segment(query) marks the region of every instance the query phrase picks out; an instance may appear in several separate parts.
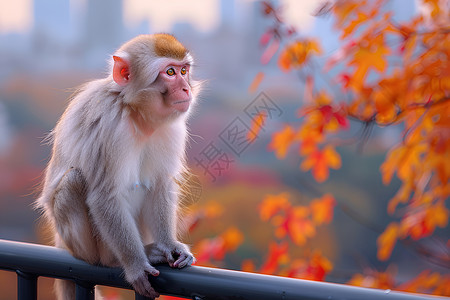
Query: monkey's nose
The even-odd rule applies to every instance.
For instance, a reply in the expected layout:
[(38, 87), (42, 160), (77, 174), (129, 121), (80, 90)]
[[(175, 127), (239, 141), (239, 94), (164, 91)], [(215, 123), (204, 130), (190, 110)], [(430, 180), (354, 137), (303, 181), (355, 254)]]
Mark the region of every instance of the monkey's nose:
[(183, 88), (183, 91), (186, 92), (187, 95), (189, 95), (189, 89)]

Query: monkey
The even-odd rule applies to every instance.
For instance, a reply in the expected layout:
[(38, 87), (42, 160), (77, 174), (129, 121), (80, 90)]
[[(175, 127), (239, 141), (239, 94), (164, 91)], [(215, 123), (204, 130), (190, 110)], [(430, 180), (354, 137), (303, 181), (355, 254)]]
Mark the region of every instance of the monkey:
[[(158, 276), (159, 272), (153, 265), (159, 263), (167, 263), (174, 268), (182, 268), (194, 263), (195, 259), (188, 246), (177, 239), (178, 181), (186, 166), (185, 149), (188, 136), (187, 119), (199, 93), (200, 83), (191, 78), (193, 59), (189, 51), (173, 35), (161, 33), (140, 35), (123, 44), (111, 57), (108, 77), (86, 83), (72, 96), (66, 109), (49, 135), (49, 141), (52, 145), (51, 156), (44, 173), (42, 190), (36, 204), (53, 228), (55, 246), (68, 250), (73, 256), (91, 264), (123, 268), (126, 281), (130, 283), (136, 292), (146, 297), (155, 298), (159, 296), (148, 280), (148, 275)], [(75, 285), (72, 281), (56, 280), (55, 287), (58, 299), (75, 299)]]

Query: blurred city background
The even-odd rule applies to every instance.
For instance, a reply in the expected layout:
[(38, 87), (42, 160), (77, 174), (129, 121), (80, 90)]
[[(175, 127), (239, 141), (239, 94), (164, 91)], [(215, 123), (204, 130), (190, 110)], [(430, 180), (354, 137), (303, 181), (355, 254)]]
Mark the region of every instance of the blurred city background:
[[(185, 239), (190, 243), (215, 235), (232, 225), (243, 232), (245, 239), (237, 250), (225, 256), (220, 267), (240, 269), (242, 261), (249, 258), (261, 262), (267, 250), (271, 226), (260, 221), (257, 210), (260, 202), (268, 194), (291, 193), (290, 201), (296, 204), (332, 192), (337, 202), (332, 223), (321, 228), (307, 248), (319, 248), (334, 266), (326, 281), (344, 282), (367, 266), (384, 270), (391, 266), (398, 269), (397, 277), (406, 281), (426, 268), (445, 274), (450, 270), (431, 263), (403, 244), (396, 246), (389, 262), (380, 262), (377, 258), (376, 240), (391, 218), (386, 211), (387, 204), (400, 186), (396, 179), (388, 186), (382, 184), (379, 168), (385, 157), (387, 149), (398, 142), (401, 129), (395, 127), (382, 131), (375, 128), (371, 138), (362, 146), (356, 142), (338, 149), (342, 157), (342, 168), (331, 172), (329, 179), (319, 185), (309, 173), (300, 171), (298, 154), (279, 161), (268, 148), (272, 135), (285, 124), (296, 120), (298, 107), (303, 103), (303, 85), (294, 74), (281, 71), (275, 61), (263, 66), (261, 59), (264, 50), (259, 40), (272, 21), (263, 16), (261, 2), (246, 0), (150, 1), (140, 0), (0, 0), (0, 238), (37, 243), (48, 243), (39, 225), (39, 213), (32, 209), (37, 187), (50, 154), (50, 146), (42, 142), (68, 104), (67, 100), (77, 85), (106, 75), (110, 55), (124, 42), (140, 33), (171, 32), (190, 50), (195, 60), (194, 77), (205, 82), (200, 98), (189, 122), (192, 135), (188, 152), (189, 165), (199, 181), (194, 205), (220, 204), (223, 211), (220, 217), (202, 225)], [(285, 21), (295, 26), (297, 31), (320, 39), (325, 57), (330, 57), (339, 46), (338, 36), (333, 30), (331, 18), (316, 18), (312, 14), (316, 8), (314, 1), (272, 1), (284, 7)], [(255, 139), (243, 148), (233, 149), (224, 138), (227, 129), (238, 123), (251, 126), (250, 110), (256, 102), (271, 105), (273, 113)], [(399, 19), (408, 19), (420, 9), (415, 1), (397, 0), (388, 3)], [(220, 169), (205, 170), (200, 162), (203, 154), (212, 147), (225, 156)], [(256, 75), (262, 71), (266, 74), (256, 89), (249, 89)], [(2, 295), (6, 284), (13, 285), (15, 279), (0, 272), (4, 279), (0, 285)], [(341, 137), (350, 139), (359, 135), (356, 127)], [(434, 235), (448, 240), (448, 231), (439, 228)], [(299, 246), (298, 253), (306, 251)]]

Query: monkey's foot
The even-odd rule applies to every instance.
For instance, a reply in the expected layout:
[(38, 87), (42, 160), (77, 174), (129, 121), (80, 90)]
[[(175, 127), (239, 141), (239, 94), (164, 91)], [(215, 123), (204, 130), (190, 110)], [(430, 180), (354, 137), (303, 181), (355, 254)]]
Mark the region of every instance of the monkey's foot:
[(154, 290), (150, 283), (148, 278), (148, 274), (155, 276), (159, 276), (159, 271), (149, 264), (145, 263), (143, 271), (138, 272), (136, 277), (136, 272), (132, 272), (133, 275), (129, 276), (126, 270), (125, 272), (125, 276), (128, 282), (130, 282), (134, 290), (141, 295), (154, 299), (160, 296), (160, 294)]
[(146, 246), (146, 252), (148, 256), (150, 263), (156, 263), (167, 262), (171, 267), (176, 268), (182, 268), (186, 266), (191, 265), (196, 261), (193, 255), (189, 250), (188, 246), (180, 242), (176, 242), (169, 244), (156, 242)]

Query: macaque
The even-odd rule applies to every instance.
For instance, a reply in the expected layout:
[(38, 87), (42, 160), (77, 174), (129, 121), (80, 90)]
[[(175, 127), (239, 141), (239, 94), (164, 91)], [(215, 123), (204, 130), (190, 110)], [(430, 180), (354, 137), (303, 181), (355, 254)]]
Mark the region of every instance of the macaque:
[[(55, 246), (67, 250), (75, 257), (92, 264), (123, 268), (125, 278), (139, 294), (152, 298), (159, 296), (148, 281), (148, 274), (158, 277), (159, 271), (152, 265), (167, 262), (171, 267), (182, 268), (192, 264), (195, 259), (188, 246), (177, 240), (178, 185), (181, 174), (185, 169), (185, 147), (187, 136), (186, 119), (198, 93), (199, 85), (191, 79), (193, 59), (187, 49), (171, 35), (166, 34), (140, 35), (122, 45), (111, 58), (111, 71), (107, 78), (90, 82), (81, 87), (74, 95), (50, 136), (53, 145), (51, 158), (45, 172), (45, 177), (41, 194), (37, 202), (54, 229)], [(57, 280), (56, 292), (59, 299), (76, 299), (74, 282)]]

